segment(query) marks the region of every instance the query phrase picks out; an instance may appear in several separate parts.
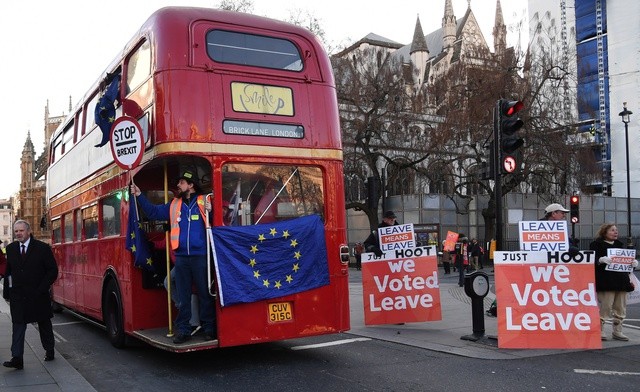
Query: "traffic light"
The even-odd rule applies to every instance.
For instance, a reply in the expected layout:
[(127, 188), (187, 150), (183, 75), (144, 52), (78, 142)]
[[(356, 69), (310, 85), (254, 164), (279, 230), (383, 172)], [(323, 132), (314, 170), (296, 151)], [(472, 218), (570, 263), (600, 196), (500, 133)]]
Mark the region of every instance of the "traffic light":
[(515, 133), (525, 124), (516, 114), (525, 107), (521, 101), (513, 101), (505, 99), (498, 100), (499, 119), (500, 147), (500, 163), (502, 171), (508, 174), (516, 172), (521, 166), (523, 162), (518, 162), (519, 158), (516, 153), (519, 148), (524, 144), (524, 140)]
[(572, 195), (570, 198), (570, 215), (571, 221), (574, 225), (575, 224), (579, 223), (579, 209), (580, 197), (577, 195)]

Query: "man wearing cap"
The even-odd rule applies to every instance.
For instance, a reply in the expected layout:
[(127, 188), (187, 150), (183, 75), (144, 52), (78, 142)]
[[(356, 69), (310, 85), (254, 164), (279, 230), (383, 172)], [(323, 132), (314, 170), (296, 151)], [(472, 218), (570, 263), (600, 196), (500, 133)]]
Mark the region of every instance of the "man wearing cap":
[[(548, 205), (545, 209), (545, 216), (539, 220), (558, 221), (566, 219), (566, 213), (570, 211), (566, 209), (560, 204), (558, 203), (553, 203)], [(579, 252), (578, 243), (579, 241), (574, 238), (569, 240), (569, 245), (568, 252), (571, 256), (575, 256)]]
[(172, 341), (178, 345), (191, 339), (191, 328), (189, 322), (191, 315), (191, 301), (192, 287), (195, 286), (197, 292), (199, 305), (199, 314), (205, 340), (214, 340), (217, 335), (215, 321), (215, 304), (212, 298), (208, 293), (207, 270), (207, 254), (206, 211), (211, 211), (211, 204), (201, 192), (195, 174), (190, 171), (184, 171), (178, 180), (177, 186), (180, 192), (170, 203), (159, 205), (154, 205), (143, 195), (135, 184), (131, 184), (131, 193), (138, 197), (138, 204), (150, 219), (170, 221), (170, 230), (171, 246), (175, 254), (175, 265), (173, 269), (178, 299), (178, 314), (176, 320), (177, 334)]
[(548, 205), (545, 209), (545, 216), (539, 220), (566, 220), (566, 213), (570, 211), (566, 209), (560, 204), (558, 203), (553, 203)]
[[(378, 257), (382, 255), (382, 252), (379, 245), (378, 233), (375, 229), (366, 239), (363, 244), (366, 251), (375, 253)], [(378, 228), (393, 226), (400, 224), (396, 220), (396, 214), (392, 211), (386, 211), (383, 215), (383, 222), (378, 225)]]

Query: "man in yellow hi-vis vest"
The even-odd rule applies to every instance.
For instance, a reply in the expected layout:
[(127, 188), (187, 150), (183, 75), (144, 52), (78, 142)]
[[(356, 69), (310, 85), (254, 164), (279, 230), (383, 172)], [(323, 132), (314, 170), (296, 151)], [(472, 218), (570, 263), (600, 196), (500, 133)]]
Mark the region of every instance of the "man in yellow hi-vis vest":
[(199, 301), (199, 314), (205, 340), (214, 340), (217, 336), (215, 318), (215, 306), (213, 298), (208, 295), (207, 268), (207, 254), (206, 211), (211, 211), (210, 201), (202, 194), (195, 173), (185, 170), (178, 179), (178, 186), (180, 194), (169, 203), (161, 205), (154, 205), (143, 195), (135, 184), (131, 184), (131, 193), (138, 197), (138, 203), (148, 217), (155, 220), (168, 220), (170, 224), (170, 242), (175, 254), (175, 265), (173, 271), (175, 278), (178, 312), (176, 323), (177, 333), (172, 341), (178, 345), (191, 339), (191, 327), (189, 323), (191, 316), (191, 301), (192, 287), (195, 286)]

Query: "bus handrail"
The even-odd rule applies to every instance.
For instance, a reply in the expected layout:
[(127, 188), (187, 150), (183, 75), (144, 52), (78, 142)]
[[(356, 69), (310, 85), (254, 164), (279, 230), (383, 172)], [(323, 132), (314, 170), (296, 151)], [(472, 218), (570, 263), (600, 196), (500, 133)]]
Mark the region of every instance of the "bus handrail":
[(295, 169), (282, 186), (264, 210), (261, 215), (257, 220), (255, 224), (259, 224), (259, 223), (263, 216), (264, 216), (271, 206), (279, 196), (288, 184), (293, 176), (298, 172), (298, 167), (295, 168)]
[(210, 223), (209, 210), (206, 209), (206, 201), (209, 201), (211, 208), (213, 208), (212, 197), (214, 193), (210, 193), (205, 196), (205, 226), (207, 234), (207, 238), (208, 242), (207, 247), (207, 268), (208, 290), (210, 295), (215, 297), (215, 291), (212, 291), (213, 282), (212, 278), (211, 269), (211, 265), (212, 249), (214, 245), (211, 225)]

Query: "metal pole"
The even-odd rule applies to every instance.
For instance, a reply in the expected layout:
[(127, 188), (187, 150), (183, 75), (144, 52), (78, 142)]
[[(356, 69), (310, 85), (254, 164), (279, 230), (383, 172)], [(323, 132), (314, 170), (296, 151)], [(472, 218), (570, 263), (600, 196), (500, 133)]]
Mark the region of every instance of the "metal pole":
[(626, 155), (626, 169), (627, 191), (627, 210), (628, 232), (628, 237), (627, 248), (631, 250), (634, 246), (632, 241), (631, 224), (631, 208), (630, 185), (630, 172), (629, 153), (628, 130), (628, 122), (625, 122), (625, 133)]
[(631, 216), (631, 207), (630, 184), (630, 171), (629, 152), (628, 129), (628, 124), (630, 121), (630, 115), (633, 113), (627, 109), (627, 102), (623, 102), (623, 111), (619, 113), (625, 126), (625, 136), (626, 158), (627, 201), (627, 212), (628, 230), (628, 234), (627, 249), (633, 249), (634, 245), (632, 241)]
[(493, 166), (494, 174), (494, 189), (496, 212), (496, 225), (495, 230), (496, 250), (503, 250), (502, 245), (503, 238), (502, 231), (502, 201), (501, 178), (501, 168), (502, 162), (501, 158), (500, 115), (501, 117), (500, 108), (500, 100), (498, 100), (495, 106), (493, 115), (494, 127), (493, 126), (494, 134), (494, 168)]

